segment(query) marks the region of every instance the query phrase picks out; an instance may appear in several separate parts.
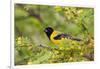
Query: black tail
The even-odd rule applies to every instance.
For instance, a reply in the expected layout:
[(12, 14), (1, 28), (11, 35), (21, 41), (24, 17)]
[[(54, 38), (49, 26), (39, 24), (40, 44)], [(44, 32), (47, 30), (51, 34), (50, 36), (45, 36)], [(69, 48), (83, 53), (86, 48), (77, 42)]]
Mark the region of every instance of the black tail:
[(72, 38), (72, 40), (81, 41), (83, 40), (76, 38)]

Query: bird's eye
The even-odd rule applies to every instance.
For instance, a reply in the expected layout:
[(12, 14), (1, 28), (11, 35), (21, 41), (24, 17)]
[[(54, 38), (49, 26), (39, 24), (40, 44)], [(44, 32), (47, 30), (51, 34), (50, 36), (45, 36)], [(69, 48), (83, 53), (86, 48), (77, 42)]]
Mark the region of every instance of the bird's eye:
[(45, 30), (45, 32), (48, 32), (48, 30)]

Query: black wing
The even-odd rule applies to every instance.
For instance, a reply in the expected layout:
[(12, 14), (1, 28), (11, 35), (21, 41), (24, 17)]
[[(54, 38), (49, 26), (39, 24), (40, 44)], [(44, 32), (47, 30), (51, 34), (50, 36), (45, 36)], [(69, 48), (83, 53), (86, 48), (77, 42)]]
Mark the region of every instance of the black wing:
[(59, 34), (53, 38), (56, 40), (60, 40), (62, 38), (70, 38), (71, 40), (71, 36), (68, 34)]
[(55, 40), (60, 40), (61, 38), (65, 38), (78, 41), (82, 41), (80, 40), (82, 39), (74, 38), (68, 34), (60, 34), (54, 37)]

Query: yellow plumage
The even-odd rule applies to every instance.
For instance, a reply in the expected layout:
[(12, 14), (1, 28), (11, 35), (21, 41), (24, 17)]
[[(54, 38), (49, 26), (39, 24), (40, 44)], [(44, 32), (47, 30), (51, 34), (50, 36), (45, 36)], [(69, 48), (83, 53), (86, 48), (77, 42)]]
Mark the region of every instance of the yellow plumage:
[(59, 34), (61, 34), (61, 32), (55, 31), (54, 30), (50, 37), (50, 39), (53, 43), (57, 45), (61, 43), (64, 39), (64, 38), (59, 39), (61, 40), (56, 40), (53, 38)]
[(48, 28), (45, 28), (44, 32), (45, 32), (49, 39), (51, 41), (55, 44), (57, 45), (61, 44), (65, 42), (68, 42), (69, 39), (69, 41), (72, 40), (77, 41), (81, 41), (81, 39), (74, 38), (69, 35), (70, 34), (65, 34), (58, 31), (53, 30), (51, 27), (46, 27)]

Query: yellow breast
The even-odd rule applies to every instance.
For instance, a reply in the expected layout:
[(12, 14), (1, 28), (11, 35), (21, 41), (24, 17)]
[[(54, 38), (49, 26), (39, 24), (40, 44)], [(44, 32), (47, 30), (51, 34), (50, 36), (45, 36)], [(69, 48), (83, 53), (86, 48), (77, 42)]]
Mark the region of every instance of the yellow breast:
[(61, 33), (57, 31), (55, 31), (51, 34), (50, 39), (53, 43), (57, 45), (61, 43), (62, 42), (64, 38), (63, 38), (59, 40), (56, 40), (53, 38), (59, 34)]

